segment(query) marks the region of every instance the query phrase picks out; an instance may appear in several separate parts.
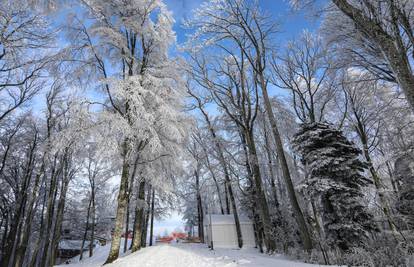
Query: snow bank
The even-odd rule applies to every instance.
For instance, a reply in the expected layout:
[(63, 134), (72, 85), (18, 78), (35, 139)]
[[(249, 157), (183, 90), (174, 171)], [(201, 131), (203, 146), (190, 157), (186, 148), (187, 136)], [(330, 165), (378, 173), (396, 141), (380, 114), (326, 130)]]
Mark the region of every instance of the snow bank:
[[(108, 267), (197, 267), (235, 267), (239, 266), (244, 267), (313, 267), (321, 265), (315, 265), (292, 261), (281, 255), (270, 256), (261, 254), (254, 249), (244, 249), (240, 250), (226, 249), (217, 249), (213, 251), (208, 249), (204, 244), (174, 244), (172, 245), (161, 245), (145, 248), (135, 253), (120, 258), (112, 264), (106, 265)], [(88, 258), (81, 262), (70, 264), (65, 266), (74, 267), (97, 267), (103, 264), (109, 251), (110, 244), (96, 250), (96, 254), (92, 258)]]
[[(78, 266), (85, 267), (95, 267), (103, 265), (107, 258), (109, 253), (111, 244), (109, 243), (104, 246), (97, 246), (94, 250), (93, 255), (90, 259), (89, 256), (89, 251), (85, 251), (83, 255), (83, 260), (79, 262), (79, 256), (75, 257), (70, 260), (70, 264), (65, 264), (63, 263), (59, 266), (78, 267)], [(120, 255), (123, 256), (130, 254), (130, 251), (127, 251), (124, 255), (123, 250), (124, 239), (122, 237), (121, 242)], [(128, 239), (128, 247), (129, 247), (131, 243), (131, 239)]]

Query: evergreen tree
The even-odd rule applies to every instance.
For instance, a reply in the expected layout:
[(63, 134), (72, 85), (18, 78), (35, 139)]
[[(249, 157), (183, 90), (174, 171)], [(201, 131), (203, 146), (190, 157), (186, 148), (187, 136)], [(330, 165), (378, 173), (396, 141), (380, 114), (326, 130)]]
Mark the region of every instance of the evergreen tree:
[(361, 189), (372, 182), (362, 175), (367, 166), (358, 158), (361, 152), (352, 142), (348, 141), (341, 131), (333, 128), (331, 124), (325, 123), (304, 123), (294, 138), (295, 150), (301, 154), (302, 158), (302, 162), (308, 171), (309, 176), (306, 182), (306, 188), (310, 194), (320, 201), (322, 221), (325, 237), (329, 245), (334, 245), (344, 251), (346, 251), (353, 247), (363, 245), (367, 239), (370, 231), (376, 230), (376, 226), (372, 215), (366, 210), (366, 206), (363, 202), (363, 194)]
[(409, 227), (412, 229), (414, 228), (414, 182), (413, 159), (413, 153), (406, 153), (397, 158), (395, 162), (395, 172), (394, 174), (400, 186), (398, 198), (396, 205), (397, 210), (404, 216)]

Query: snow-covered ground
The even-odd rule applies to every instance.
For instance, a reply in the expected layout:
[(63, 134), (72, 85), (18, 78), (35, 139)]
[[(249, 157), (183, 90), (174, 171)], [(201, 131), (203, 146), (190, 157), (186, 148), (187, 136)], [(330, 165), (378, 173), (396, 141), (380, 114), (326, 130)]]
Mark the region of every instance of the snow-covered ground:
[[(234, 267), (238, 266), (245, 267), (314, 267), (319, 265), (308, 264), (292, 261), (281, 255), (270, 256), (261, 254), (253, 249), (244, 249), (240, 250), (226, 249), (221, 249), (209, 250), (204, 244), (172, 244), (170, 245), (159, 245), (142, 249), (135, 253), (125, 255), (113, 263), (105, 266), (112, 267), (204, 267)], [(110, 245), (97, 248), (95, 255), (91, 258), (85, 258), (81, 263), (77, 262), (65, 266), (72, 267), (97, 267), (103, 264), (108, 254)]]

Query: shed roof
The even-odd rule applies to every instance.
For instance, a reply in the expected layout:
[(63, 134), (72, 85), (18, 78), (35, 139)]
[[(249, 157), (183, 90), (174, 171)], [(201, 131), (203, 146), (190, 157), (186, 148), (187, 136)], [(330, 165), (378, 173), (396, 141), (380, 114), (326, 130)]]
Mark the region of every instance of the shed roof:
[[(228, 214), (224, 215), (220, 214), (208, 214), (204, 215), (204, 225), (209, 225), (210, 223), (210, 217), (211, 219), (211, 224), (216, 225), (223, 225), (234, 224), (234, 215), (232, 214)], [(251, 220), (248, 217), (244, 216), (239, 216), (239, 220), (241, 224), (252, 224)]]
[[(64, 250), (80, 250), (81, 245), (82, 241), (83, 240), (69, 240), (65, 239), (67, 240), (61, 240), (59, 243), (59, 244), (58, 248)], [(90, 241), (85, 241), (84, 248), (88, 248), (89, 244)]]

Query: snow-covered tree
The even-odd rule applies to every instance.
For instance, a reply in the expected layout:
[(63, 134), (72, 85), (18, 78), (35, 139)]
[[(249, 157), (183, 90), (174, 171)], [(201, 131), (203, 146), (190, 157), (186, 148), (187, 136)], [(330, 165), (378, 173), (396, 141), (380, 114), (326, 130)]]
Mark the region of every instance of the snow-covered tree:
[(401, 213), (406, 216), (406, 220), (409, 228), (413, 229), (414, 225), (414, 186), (413, 179), (414, 175), (412, 161), (413, 157), (411, 152), (401, 156), (396, 160), (395, 165), (395, 173), (396, 177), (401, 184), (401, 191), (400, 191), (397, 203), (397, 210)]
[(0, 35), (0, 121), (19, 109), (36, 96), (45, 85), (46, 80), (47, 70), (55, 59), (56, 53), (52, 48), (56, 37), (56, 32), (52, 27), (50, 22), (43, 13), (35, 9), (31, 8), (27, 1), (2, 1), (0, 4), (0, 26), (2, 29)]
[[(185, 118), (181, 112), (182, 90), (177, 69), (177, 63), (169, 58), (169, 47), (175, 42), (175, 35), (172, 29), (173, 18), (162, 1), (141, 0), (143, 1), (106, 1), (84, 1), (94, 22), (89, 28), (85, 28), (81, 22), (78, 31), (84, 38), (84, 49), (92, 60), (92, 64), (97, 67), (97, 76), (102, 78), (101, 83), (106, 95), (106, 102), (102, 103), (104, 107), (100, 116), (99, 124), (103, 126), (101, 140), (116, 153), (120, 153), (122, 160), (121, 178), (116, 219), (110, 254), (107, 260), (107, 264), (118, 258), (120, 242), (128, 199), (128, 181), (132, 170), (133, 160), (137, 155), (142, 160), (156, 160), (163, 156), (175, 157), (180, 150), (178, 145), (185, 140)], [(134, 239), (132, 251), (139, 249), (141, 242)], [(112, 72), (107, 66), (108, 62), (113, 63)], [(87, 70), (91, 65), (83, 65)]]
[(318, 197), (321, 207), (323, 229), (328, 243), (336, 246), (345, 251), (363, 245), (369, 237), (371, 232), (376, 230), (376, 225), (363, 200), (363, 187), (371, 183), (363, 174), (366, 166), (359, 158), (361, 151), (351, 142), (346, 139), (340, 130), (333, 129), (333, 126), (327, 123), (309, 123), (302, 125), (294, 140), (295, 148), (302, 156), (302, 162), (307, 168), (309, 172), (309, 176), (306, 182), (306, 190), (312, 195)]

